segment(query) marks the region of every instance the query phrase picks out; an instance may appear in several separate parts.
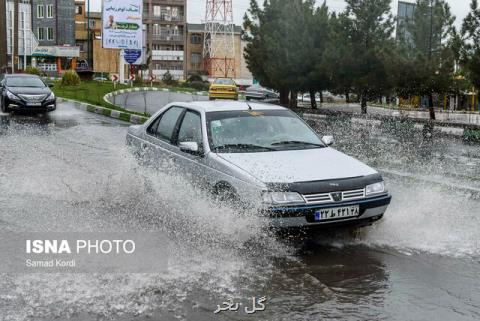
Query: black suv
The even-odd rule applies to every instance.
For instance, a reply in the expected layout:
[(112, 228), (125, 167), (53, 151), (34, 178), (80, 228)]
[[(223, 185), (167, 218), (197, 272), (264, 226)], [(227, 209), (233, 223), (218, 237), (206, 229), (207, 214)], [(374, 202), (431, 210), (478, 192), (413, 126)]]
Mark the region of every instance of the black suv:
[(54, 94), (41, 78), (35, 75), (23, 74), (7, 74), (0, 76), (0, 103), (2, 112), (7, 112), (11, 110), (23, 110), (40, 111), (44, 112), (51, 111), (56, 109), (56, 98)]

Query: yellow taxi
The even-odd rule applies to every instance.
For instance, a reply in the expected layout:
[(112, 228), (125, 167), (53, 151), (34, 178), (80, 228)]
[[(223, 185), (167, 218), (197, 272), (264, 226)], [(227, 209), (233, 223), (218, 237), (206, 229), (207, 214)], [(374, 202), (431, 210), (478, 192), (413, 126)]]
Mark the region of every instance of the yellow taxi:
[(216, 78), (210, 86), (209, 91), (209, 96), (210, 100), (221, 99), (229, 99), (238, 100), (238, 89), (233, 79), (229, 78)]

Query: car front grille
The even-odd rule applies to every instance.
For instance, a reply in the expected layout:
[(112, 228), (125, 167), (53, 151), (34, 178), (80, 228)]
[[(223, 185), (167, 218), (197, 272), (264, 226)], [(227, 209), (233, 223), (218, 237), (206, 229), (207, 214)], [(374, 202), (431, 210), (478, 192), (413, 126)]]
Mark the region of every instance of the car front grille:
[(41, 102), (45, 99), (47, 95), (44, 94), (40, 95), (33, 95), (23, 94), (19, 94), (18, 96), (28, 102)]
[[(315, 194), (310, 194), (302, 195), (305, 200), (307, 204), (320, 204), (354, 200), (365, 198), (365, 189), (357, 189), (353, 190), (338, 192), (325, 193)], [(341, 194), (341, 199), (340, 197)]]

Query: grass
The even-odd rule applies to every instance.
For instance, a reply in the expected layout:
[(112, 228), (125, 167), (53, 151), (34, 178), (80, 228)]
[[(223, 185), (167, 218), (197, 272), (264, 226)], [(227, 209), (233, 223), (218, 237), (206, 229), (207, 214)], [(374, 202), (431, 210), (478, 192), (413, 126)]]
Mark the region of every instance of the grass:
[[(56, 81), (52, 89), (56, 96), (64, 98), (71, 99), (94, 105), (129, 113), (144, 116), (149, 116), (142, 113), (134, 112), (127, 110), (104, 101), (103, 97), (107, 94), (113, 91), (130, 88), (130, 86), (121, 84), (117, 84), (116, 88), (114, 89), (112, 82), (107, 81), (103, 82), (99, 81), (82, 81), (81, 85), (73, 86), (63, 86), (60, 81)], [(197, 90), (192, 88), (175, 86), (177, 87), (161, 86), (157, 84), (153, 87), (162, 88), (167, 88), (173, 91), (191, 92), (192, 93), (197, 92)], [(149, 84), (134, 84), (134, 87), (149, 87)]]

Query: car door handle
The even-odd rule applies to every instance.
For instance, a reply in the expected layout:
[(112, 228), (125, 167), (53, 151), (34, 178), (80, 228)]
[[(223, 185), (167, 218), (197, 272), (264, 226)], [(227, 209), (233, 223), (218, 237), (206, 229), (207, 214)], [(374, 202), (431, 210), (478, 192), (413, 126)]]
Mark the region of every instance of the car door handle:
[(146, 149), (148, 147), (146, 143), (141, 143), (141, 147), (142, 149)]

